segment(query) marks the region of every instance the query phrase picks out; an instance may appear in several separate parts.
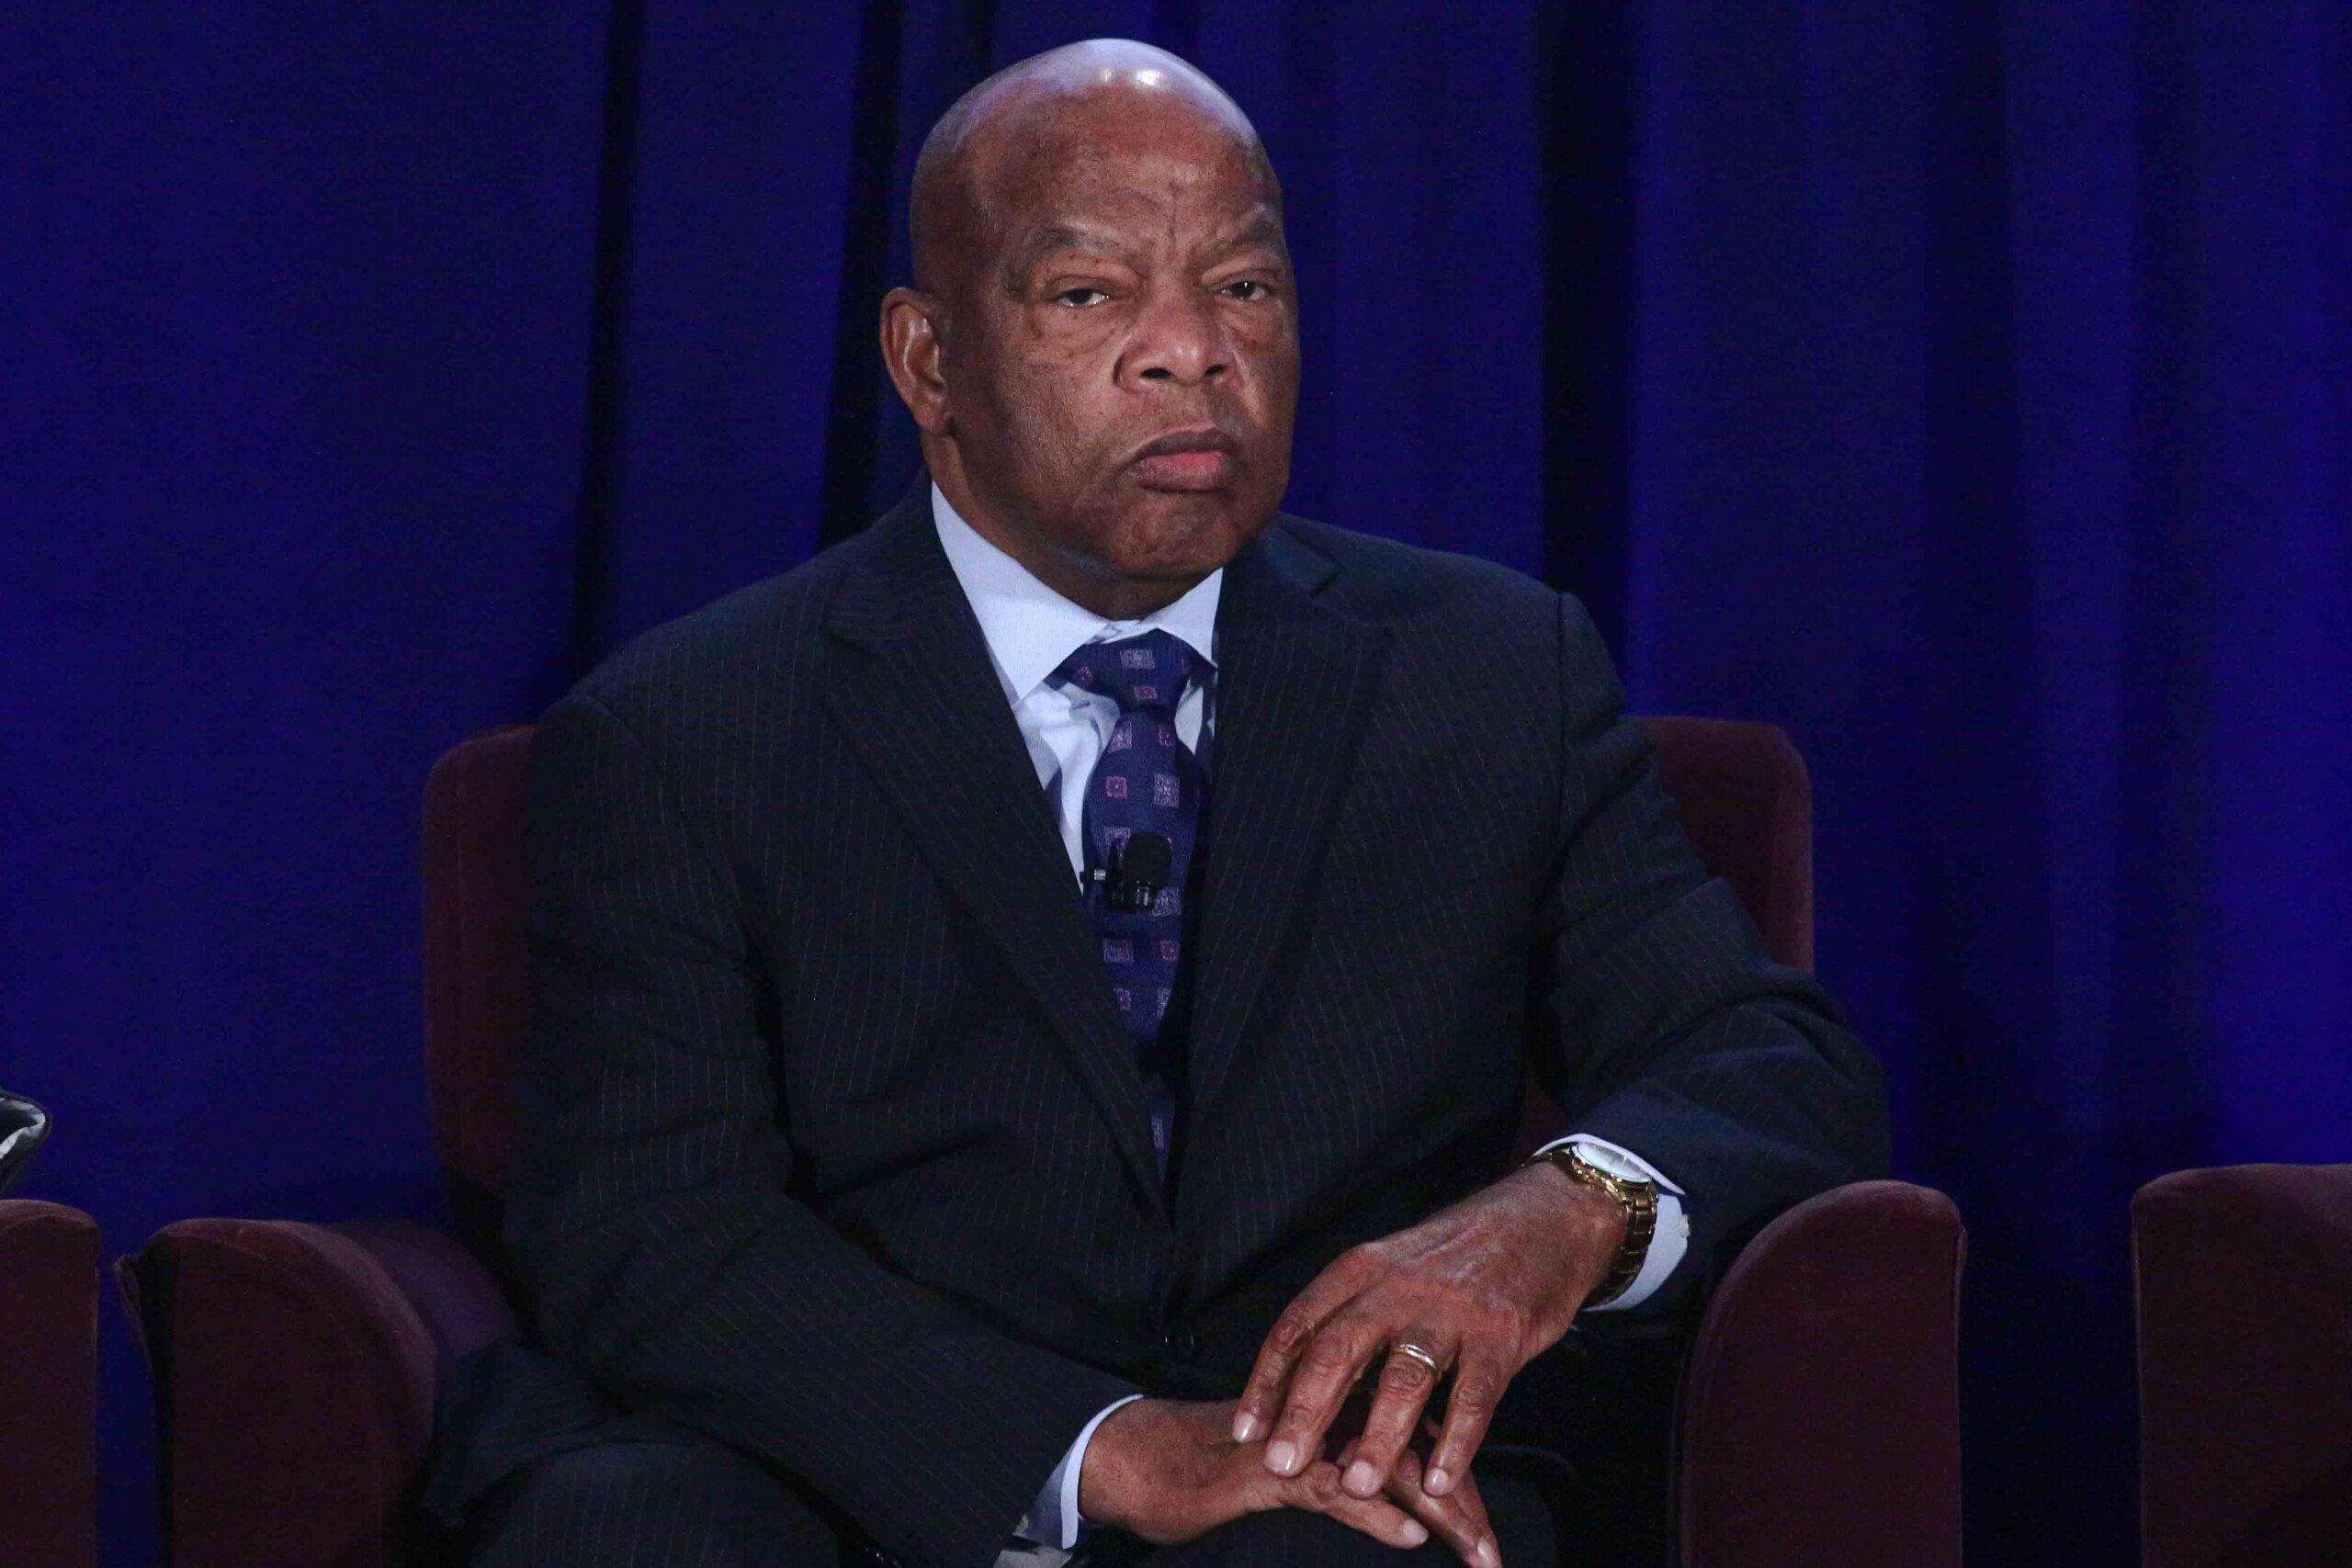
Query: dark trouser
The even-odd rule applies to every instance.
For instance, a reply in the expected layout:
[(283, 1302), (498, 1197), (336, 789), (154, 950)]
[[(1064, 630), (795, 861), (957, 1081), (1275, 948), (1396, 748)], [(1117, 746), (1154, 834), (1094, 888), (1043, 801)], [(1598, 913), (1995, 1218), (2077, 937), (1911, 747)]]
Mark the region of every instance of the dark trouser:
[(734, 1450), (681, 1432), (675, 1441), (625, 1441), (577, 1449), (534, 1461), (505, 1480), (481, 1508), (475, 1568), (565, 1568), (573, 1564), (616, 1568), (825, 1568), (858, 1560), (843, 1553), (838, 1533), (769, 1470)]
[[(659, 1423), (658, 1438), (594, 1443), (537, 1460), (508, 1476), (475, 1509), (474, 1568), (557, 1568), (590, 1562), (607, 1568), (865, 1568), (882, 1563), (763, 1464), (710, 1439)], [(1610, 1334), (1605, 1350), (1581, 1333), (1521, 1373), (1476, 1468), (1506, 1568), (1657, 1568), (1667, 1561), (1667, 1442), (1679, 1346), (1671, 1339), (1638, 1332)], [(1319, 1516), (1287, 1510), (1239, 1518), (1192, 1542), (1154, 1551), (1113, 1531), (1092, 1538), (1084, 1557), (1102, 1568), (1448, 1568), (1460, 1560), (1438, 1540), (1404, 1553)]]
[[(548, 1568), (582, 1563), (605, 1568), (873, 1568), (884, 1560), (866, 1554), (757, 1462), (716, 1443), (628, 1442), (577, 1450), (534, 1462), (501, 1487), (485, 1514), (475, 1568)], [(1239, 1518), (1190, 1543), (1151, 1551), (1107, 1533), (1081, 1556), (1085, 1563), (1146, 1564), (1153, 1568), (1448, 1568), (1460, 1559), (1435, 1540), (1413, 1552), (1398, 1551), (1320, 1516), (1285, 1510)], [(1533, 1485), (1498, 1476), (1482, 1483), (1506, 1568), (1555, 1568), (1551, 1516)]]

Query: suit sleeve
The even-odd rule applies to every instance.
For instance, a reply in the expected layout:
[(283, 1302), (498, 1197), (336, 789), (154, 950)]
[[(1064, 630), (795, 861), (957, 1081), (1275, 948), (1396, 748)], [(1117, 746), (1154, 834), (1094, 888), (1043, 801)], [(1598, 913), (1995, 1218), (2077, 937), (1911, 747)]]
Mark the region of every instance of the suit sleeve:
[(783, 1050), (822, 1050), (822, 1042), (765, 1039), (738, 881), (629, 728), (594, 698), (575, 694), (546, 716), (534, 740), (532, 845), (537, 895), (529, 927), (537, 1006), (508, 1221), (509, 1247), (546, 1342), (629, 1408), (655, 1411), (763, 1457), (804, 1480), (902, 1560), (960, 1566), (989, 1562), (1078, 1431), (1104, 1405), (1134, 1391), (1121, 1380), (980, 1327), (864, 1252), (789, 1193), (796, 1156), (778, 1116), (772, 1061)]
[(1669, 1311), (1715, 1277), (1753, 1231), (1776, 1213), (1830, 1187), (1883, 1174), (1888, 1158), (1887, 1112), (1881, 1069), (1810, 974), (1772, 962), (1732, 887), (1702, 870), (1660, 781), (1645, 734), (1623, 711), (1623, 694), (1600, 637), (1580, 604), (1563, 598), (1560, 628), (1564, 766), (1560, 863), (1539, 924), (1539, 1068), (1576, 1129), (1637, 1152), (1689, 1193), (1690, 1247), (1685, 1262), (1642, 1311)]

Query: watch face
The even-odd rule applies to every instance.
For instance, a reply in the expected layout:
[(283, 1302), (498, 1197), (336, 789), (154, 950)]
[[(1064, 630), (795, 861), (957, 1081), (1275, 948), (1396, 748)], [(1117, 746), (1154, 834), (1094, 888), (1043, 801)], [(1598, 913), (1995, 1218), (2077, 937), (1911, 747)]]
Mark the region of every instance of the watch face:
[(1581, 1162), (1598, 1170), (1624, 1181), (1648, 1186), (1654, 1184), (1645, 1172), (1612, 1150), (1587, 1144), (1571, 1145), (1573, 1155)]

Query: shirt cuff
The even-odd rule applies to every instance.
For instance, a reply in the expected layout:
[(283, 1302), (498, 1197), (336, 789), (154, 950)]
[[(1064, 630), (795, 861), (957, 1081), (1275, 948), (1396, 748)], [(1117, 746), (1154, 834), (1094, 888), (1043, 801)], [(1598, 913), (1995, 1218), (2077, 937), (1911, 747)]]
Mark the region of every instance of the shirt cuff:
[(1107, 1416), (1144, 1395), (1137, 1393), (1119, 1399), (1102, 1408), (1084, 1427), (1036, 1496), (1032, 1508), (1013, 1532), (1023, 1540), (1068, 1551), (1075, 1548), (1083, 1522), (1079, 1507), (1080, 1483), (1085, 1453), (1094, 1433)]
[(1615, 1175), (1647, 1179), (1657, 1187), (1657, 1210), (1654, 1232), (1641, 1269), (1628, 1289), (1608, 1303), (1586, 1309), (1595, 1313), (1624, 1311), (1644, 1303), (1666, 1282), (1687, 1252), (1690, 1229), (1682, 1190), (1643, 1158), (1619, 1145), (1591, 1134), (1573, 1134), (1544, 1145), (1538, 1154), (1573, 1145), (1592, 1163)]

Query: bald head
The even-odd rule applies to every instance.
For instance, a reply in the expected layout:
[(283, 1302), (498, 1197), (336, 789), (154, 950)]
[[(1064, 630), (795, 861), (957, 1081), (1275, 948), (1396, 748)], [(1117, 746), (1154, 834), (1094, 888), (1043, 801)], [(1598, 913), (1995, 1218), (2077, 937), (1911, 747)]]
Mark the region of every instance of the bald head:
[(1246, 116), (1197, 70), (1160, 50), (1106, 39), (1057, 50), (1009, 68), (964, 96), (928, 137), (918, 164), (912, 209), (916, 287), (893, 289), (882, 300), (880, 344), (894, 384), (918, 423), (926, 469), (960, 517), (1057, 592), (1109, 618), (1131, 618), (1169, 603), (1235, 557), (1270, 520), (1286, 485), (1299, 372), (1294, 284), (1275, 179)]
[(1174, 54), (1136, 40), (1105, 38), (1067, 45), (1014, 63), (977, 85), (950, 107), (927, 135), (913, 172), (910, 232), (916, 288), (940, 296), (952, 292), (961, 273), (989, 254), (1000, 182), (1073, 154), (1083, 157), (1091, 130), (1103, 125), (1171, 130), (1190, 140), (1225, 141), (1259, 174), (1269, 207), (1279, 216), (1280, 188), (1253, 127), (1237, 104), (1202, 72)]

